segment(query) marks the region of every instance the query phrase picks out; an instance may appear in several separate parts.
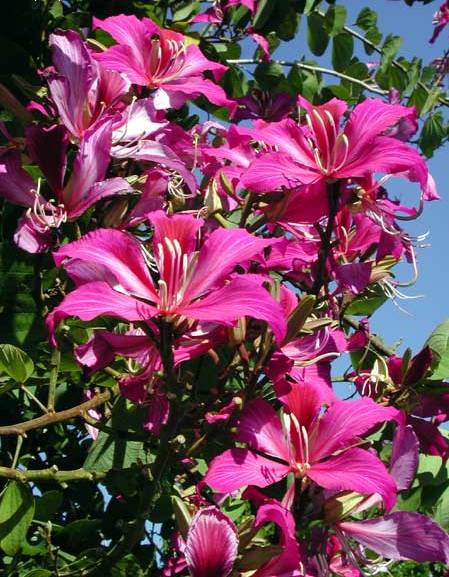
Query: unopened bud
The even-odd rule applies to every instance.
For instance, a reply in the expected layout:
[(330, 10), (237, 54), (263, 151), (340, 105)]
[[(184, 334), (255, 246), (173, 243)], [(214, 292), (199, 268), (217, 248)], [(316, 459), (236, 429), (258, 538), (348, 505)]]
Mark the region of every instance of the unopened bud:
[(246, 335), (246, 317), (241, 317), (237, 322), (237, 324), (233, 327), (228, 329), (229, 342), (231, 346), (237, 346), (241, 344), (245, 341)]

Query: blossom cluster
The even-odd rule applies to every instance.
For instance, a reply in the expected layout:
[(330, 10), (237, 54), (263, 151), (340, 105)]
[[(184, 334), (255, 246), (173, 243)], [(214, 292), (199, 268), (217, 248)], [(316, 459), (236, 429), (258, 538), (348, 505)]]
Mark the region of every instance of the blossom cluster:
[[(220, 83), (228, 66), (208, 59), (191, 39), (136, 16), (116, 16), (94, 21), (92, 27), (111, 35), (110, 47), (87, 41), (72, 29), (51, 34), (52, 65), (40, 72), (48, 90), (28, 107), (34, 118), (21, 142), (12, 138), (0, 152), (0, 196), (24, 209), (14, 237), (17, 245), (30, 253), (51, 253), (62, 277), (66, 273), (65, 294), (46, 317), (51, 344), (72, 343), (76, 359), (88, 376), (113, 364), (121, 367), (120, 394), (146, 409), (145, 430), (160, 440), (160, 452), (182, 435), (191, 448), (180, 445), (171, 456), (175, 517), (178, 522), (171, 551), (164, 560), (163, 575), (189, 574), (194, 577), (240, 575), (256, 577), (362, 575), (363, 567), (382, 566), (383, 559), (449, 562), (449, 537), (436, 522), (416, 512), (394, 511), (397, 495), (412, 485), (420, 453), (448, 458), (449, 444), (437, 426), (449, 418), (449, 395), (440, 381), (432, 390), (426, 380), (432, 370), (432, 351), (428, 346), (414, 357), (389, 355), (374, 345), (367, 319), (353, 320), (350, 307), (368, 295), (395, 298), (402, 293), (392, 268), (402, 260), (417, 274), (416, 242), (402, 222), (419, 217), (425, 203), (439, 198), (424, 158), (407, 141), (417, 127), (415, 109), (369, 97), (349, 110), (346, 102), (335, 98), (317, 106), (300, 95), (253, 93), (238, 100), (229, 98)], [(206, 120), (188, 127), (176, 115), (186, 103), (200, 98), (229, 111), (229, 123)], [(357, 394), (357, 400), (340, 400), (332, 387), (331, 362), (348, 352), (360, 359), (346, 376)], [(388, 195), (387, 183), (394, 177), (407, 180), (419, 200), (405, 205)], [(201, 362), (214, 365), (216, 380), (198, 385)], [(72, 318), (84, 322), (86, 339), (79, 340), (70, 330)], [(196, 21), (213, 22), (221, 16), (216, 6)], [(229, 506), (237, 500), (245, 513), (231, 518)], [(276, 527), (277, 538), (272, 537), (265, 527)], [(254, 11), (254, 1), (243, 4)], [(39, 171), (26, 170), (33, 163)]]

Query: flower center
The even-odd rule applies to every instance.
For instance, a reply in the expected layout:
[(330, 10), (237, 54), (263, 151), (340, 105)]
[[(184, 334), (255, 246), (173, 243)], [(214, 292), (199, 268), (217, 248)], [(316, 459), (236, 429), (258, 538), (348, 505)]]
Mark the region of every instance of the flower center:
[(159, 84), (172, 80), (178, 76), (185, 64), (185, 54), (186, 50), (183, 42), (172, 39), (167, 39), (157, 36), (152, 38), (151, 42), (148, 68), (148, 72), (150, 79), (150, 85), (156, 88)]
[(164, 237), (163, 242), (157, 243), (157, 254), (155, 258), (160, 277), (158, 283), (159, 287), (160, 305), (161, 312), (170, 313), (179, 305), (184, 298), (186, 290), (190, 282), (195, 266), (197, 258), (197, 253), (188, 254), (184, 252), (178, 240)]
[(331, 113), (326, 109), (323, 114), (314, 108), (311, 114), (306, 113), (305, 118), (311, 133), (311, 138), (308, 138), (308, 142), (320, 171), (327, 176), (341, 169), (346, 162), (349, 150), (349, 142), (346, 134), (339, 132)]

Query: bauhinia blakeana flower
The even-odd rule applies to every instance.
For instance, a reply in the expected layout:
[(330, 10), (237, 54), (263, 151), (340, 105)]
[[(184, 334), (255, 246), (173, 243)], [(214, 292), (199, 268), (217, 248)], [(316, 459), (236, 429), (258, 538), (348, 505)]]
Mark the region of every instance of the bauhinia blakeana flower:
[(189, 215), (166, 216), (161, 210), (148, 215), (154, 230), (151, 253), (129, 233), (110, 229), (99, 229), (59, 249), (55, 254), (56, 265), (64, 265), (77, 286), (48, 317), (47, 324), (52, 336), (57, 323), (65, 317), (73, 315), (85, 320), (90, 320), (103, 314), (130, 321), (145, 321), (157, 316), (178, 324), (186, 320), (190, 329), (194, 321), (206, 321), (231, 326), (240, 318), (247, 315), (268, 322), (278, 342), (282, 341), (285, 331), (285, 320), (280, 306), (262, 285), (266, 278), (258, 275), (232, 275), (236, 266), (246, 264), (273, 241), (257, 238), (241, 229), (218, 229), (211, 233), (200, 249), (196, 249), (198, 233), (204, 221)]

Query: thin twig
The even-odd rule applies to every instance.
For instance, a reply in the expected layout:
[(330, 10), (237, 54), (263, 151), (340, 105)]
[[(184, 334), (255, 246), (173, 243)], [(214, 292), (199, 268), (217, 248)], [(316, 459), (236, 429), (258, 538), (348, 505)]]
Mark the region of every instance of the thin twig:
[(55, 402), (56, 389), (59, 369), (60, 365), (60, 352), (58, 348), (54, 348), (52, 352), (50, 363), (49, 387), (48, 392), (47, 408), (48, 412), (54, 412)]
[(25, 435), (28, 431), (44, 427), (53, 424), (65, 421), (75, 417), (82, 417), (90, 409), (94, 408), (103, 404), (119, 392), (119, 387), (117, 385), (105, 391), (96, 395), (91, 399), (76, 406), (62, 411), (49, 413), (25, 422), (0, 427), (0, 435)]
[[(386, 346), (380, 339), (373, 335), (369, 335), (369, 340), (371, 345), (379, 352), (388, 357), (395, 355), (396, 353), (394, 350)], [(357, 330), (363, 330), (363, 325), (358, 321), (346, 316), (342, 319), (345, 324)]]
[[(384, 96), (388, 94), (388, 91), (382, 89), (376, 85), (364, 81), (347, 75), (341, 72), (323, 67), (311, 65), (300, 61), (272, 60), (271, 62), (282, 66), (297, 67), (306, 70), (333, 76), (361, 86), (371, 92)], [(226, 61), (228, 64), (243, 65), (257, 65), (263, 63), (263, 61), (259, 59), (230, 59)]]

